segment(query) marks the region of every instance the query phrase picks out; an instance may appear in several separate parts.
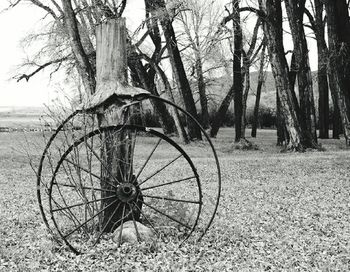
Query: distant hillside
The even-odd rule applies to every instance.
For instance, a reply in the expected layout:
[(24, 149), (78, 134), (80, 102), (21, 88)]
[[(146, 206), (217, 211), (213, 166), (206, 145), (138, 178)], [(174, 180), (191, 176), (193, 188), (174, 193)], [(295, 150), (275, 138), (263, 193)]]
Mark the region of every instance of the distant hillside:
[[(232, 78), (224, 77), (220, 77), (222, 78), (217, 78), (211, 82), (208, 83), (207, 90), (208, 94), (210, 98), (210, 102), (211, 108), (216, 108), (223, 99), (229, 90), (232, 84)], [(260, 105), (270, 108), (274, 109), (276, 106), (276, 93), (275, 84), (272, 72), (266, 72), (266, 79), (264, 84), (262, 90)], [(248, 98), (248, 110), (254, 107), (256, 96), (256, 92), (258, 80), (258, 72), (251, 72), (250, 86), (250, 90)], [(315, 102), (317, 107), (318, 97), (318, 91), (316, 77), (316, 72), (313, 72), (314, 83), (313, 86)], [(233, 104), (232, 102), (230, 108), (233, 109)]]
[[(226, 95), (230, 88), (232, 84), (232, 78), (226, 77), (220, 77), (222, 78), (217, 78), (209, 82), (207, 86), (207, 92), (209, 97), (211, 110), (217, 107), (221, 102)], [(263, 86), (260, 104), (266, 107), (275, 108), (276, 102), (276, 94), (274, 80), (271, 72), (267, 72), (266, 76), (266, 80)], [(251, 72), (250, 92), (248, 98), (248, 108), (252, 108), (254, 106), (255, 100), (256, 91), (258, 79), (258, 72)], [(233, 103), (231, 103), (230, 109), (233, 109)]]

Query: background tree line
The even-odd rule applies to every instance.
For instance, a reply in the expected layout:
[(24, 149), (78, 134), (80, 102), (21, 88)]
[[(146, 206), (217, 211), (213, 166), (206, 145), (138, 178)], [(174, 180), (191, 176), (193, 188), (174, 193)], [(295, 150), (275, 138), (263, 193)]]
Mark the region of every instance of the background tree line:
[[(232, 101), (234, 110), (235, 142), (247, 143), (245, 131), (247, 124), (247, 102), (249, 97), (255, 94), (254, 108), (250, 117), (252, 128), (252, 137), (256, 136), (259, 117), (260, 100), (267, 71), (272, 70), (275, 86), (276, 104), (273, 110), (277, 129), (277, 143), (293, 150), (304, 150), (308, 148), (319, 148), (318, 138), (329, 138), (329, 126), (330, 104), (333, 108), (333, 139), (343, 134), (348, 145), (350, 145), (350, 36), (349, 3), (345, 0), (263, 0), (255, 1), (241, 0), (221, 1), (142, 0), (132, 2), (145, 7), (141, 25), (128, 33), (128, 63), (130, 82), (135, 86), (142, 87), (154, 95), (163, 95), (181, 105), (210, 131), (210, 136), (215, 137), (225, 122)], [(129, 3), (125, 0), (11, 0), (8, 8), (13, 8), (23, 3), (29, 3), (45, 12), (43, 31), (30, 34), (25, 40), (28, 45), (37, 44), (39, 48), (23, 66), (27, 70), (18, 74), (17, 80), (28, 80), (44, 69), (54, 72), (62, 70), (68, 75), (76, 75), (86, 94), (93, 95), (96, 89), (96, 47), (95, 32), (96, 26), (108, 19), (121, 17)], [(201, 133), (191, 121), (185, 120), (176, 112), (171, 112), (161, 103), (152, 105), (157, 118), (165, 133), (178, 133), (184, 141), (201, 139)], [(315, 86), (310, 66), (309, 54), (312, 49), (308, 47), (307, 35), (310, 31), (317, 44), (318, 65), (317, 78), (318, 113), (315, 106)], [(230, 78), (231, 84), (220, 90), (220, 96), (212, 96), (209, 88), (224, 76)], [(293, 41), (293, 49), (287, 52), (285, 43), (287, 35)], [(252, 90), (251, 77), (253, 71), (257, 73), (256, 89)]]

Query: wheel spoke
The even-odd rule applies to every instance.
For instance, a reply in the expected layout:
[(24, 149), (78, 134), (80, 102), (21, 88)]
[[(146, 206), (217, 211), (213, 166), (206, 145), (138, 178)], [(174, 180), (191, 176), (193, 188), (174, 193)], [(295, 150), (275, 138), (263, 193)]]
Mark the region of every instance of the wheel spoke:
[[(63, 202), (64, 205), (67, 206), (67, 203), (65, 198), (62, 193), (61, 188), (57, 185), (56, 185), (58, 193)], [(73, 217), (70, 217), (74, 219), (79, 223), (80, 223), (78, 219), (76, 217), (72, 212), (71, 210), (66, 211), (68, 212), (64, 212), (69, 214)], [(73, 181), (75, 180), (72, 177)], [(64, 170), (66, 171), (65, 167)], [(69, 181), (71, 182), (70, 178)]]
[(131, 144), (129, 160), (129, 166), (128, 173), (129, 171), (127, 178), (128, 182), (132, 182), (133, 164), (134, 158), (134, 154), (136, 142), (136, 134), (137, 136), (136, 130), (135, 130), (130, 133), (131, 135)]
[(170, 198), (168, 197), (155, 196), (147, 195), (143, 194), (143, 197), (146, 197), (156, 199), (172, 201), (177, 202), (188, 203), (197, 204), (201, 204), (201, 202), (197, 201), (186, 200)]
[[(100, 162), (103, 167), (114, 180), (115, 181), (119, 184), (121, 184), (121, 182), (117, 180), (115, 176), (113, 175), (112, 174), (109, 170), (107, 166), (106, 166), (104, 162), (99, 156), (87, 142), (86, 144), (94, 155)], [(109, 184), (113, 187), (117, 188), (117, 186), (113, 184), (107, 183)]]
[(121, 221), (119, 236), (118, 241), (118, 248), (121, 244), (122, 234), (123, 230), (124, 216), (125, 212), (125, 208), (126, 204), (125, 206), (124, 204), (123, 209)]
[[(115, 222), (114, 223), (111, 229), (114, 230), (115, 227), (120, 221), (128, 216), (129, 216), (130, 212), (130, 210), (125, 216), (125, 213), (122, 213), (122, 217), (118, 220)], [(123, 207), (125, 208), (125, 203)]]
[(184, 223), (169, 215), (163, 212), (158, 209), (147, 203), (142, 201), (142, 203), (155, 211), (168, 218), (174, 221), (188, 229), (192, 229), (191, 227)]
[(133, 211), (133, 207), (129, 202), (128, 204), (129, 208), (131, 211), (132, 218), (136, 234), (137, 238), (138, 243), (139, 242), (141, 241), (140, 236), (137, 225), (134, 215)]
[(76, 167), (85, 172), (98, 179), (101, 179), (101, 177), (100, 177), (88, 170), (81, 166), (66, 158), (65, 157), (65, 161), (66, 161)]
[(138, 178), (139, 177), (146, 166), (154, 153), (157, 148), (162, 140), (163, 139), (159, 139), (157, 143), (153, 149), (152, 150), (150, 154), (147, 158), (145, 162), (141, 168), (136, 176), (136, 181)]
[(117, 205), (117, 206), (114, 210), (112, 214), (108, 219), (106, 223), (96, 239), (96, 240), (93, 245), (94, 247), (100, 239), (102, 235), (112, 219), (119, 208), (121, 203), (120, 201)]
[(161, 187), (168, 185), (174, 184), (177, 183), (184, 181), (185, 181), (196, 178), (196, 176), (192, 176), (192, 177), (185, 178), (174, 181), (169, 182), (161, 184), (148, 187), (144, 188), (142, 188), (142, 191), (146, 191), (147, 190), (156, 188)]
[(79, 188), (88, 190), (92, 190), (106, 192), (112, 192), (112, 193), (116, 191), (106, 189), (94, 188), (95, 187), (81, 186), (70, 184), (55, 183), (57, 182), (53, 183), (54, 184), (60, 186), (75, 188)]
[[(63, 215), (65, 216), (72, 221), (75, 226), (77, 226), (77, 224), (80, 224), (80, 221), (76, 218), (74, 214), (71, 213), (73, 212), (69, 210), (69, 211), (62, 210)], [(52, 200), (57, 207), (63, 207), (60, 204), (53, 199)]]
[(157, 235), (158, 237), (159, 235), (159, 233), (158, 232), (152, 223), (144, 213), (142, 210), (142, 209), (139, 208), (136, 202), (133, 201), (134, 206), (135, 206), (145, 219), (150, 225)]
[[(100, 179), (101, 178), (93, 173), (92, 172), (93, 166), (92, 161), (93, 155), (91, 151), (90, 153), (86, 145), (86, 144), (89, 140), (90, 139), (84, 138), (85, 147), (85, 151), (88, 165), (87, 167), (92, 171), (87, 170), (88, 175), (89, 173), (89, 178), (91, 186), (95, 186), (94, 185), (93, 177), (97, 178), (99, 181)], [(96, 200), (97, 198), (95, 192), (96, 191), (92, 191), (92, 199)], [(91, 146), (95, 145), (94, 144), (94, 138), (93, 136), (90, 140), (91, 142)], [(94, 209), (97, 210), (99, 209), (97, 201), (94, 206)], [(87, 133), (87, 127), (88, 126), (84, 125), (85, 131), (85, 136)], [(95, 120), (93, 118), (93, 124), (92, 124), (94, 127), (94, 122)], [(86, 119), (84, 119), (85, 123), (86, 125)], [(81, 169), (84, 171), (85, 171), (85, 169)], [(81, 167), (80, 164), (79, 166)]]
[(75, 207), (82, 206), (88, 204), (94, 203), (100, 201), (111, 199), (117, 197), (115, 195), (107, 197), (94, 200), (89, 201), (76, 204), (69, 206), (63, 207), (65, 208), (53, 209), (50, 211), (55, 212), (56, 212), (68, 209)]
[(184, 155), (182, 154), (181, 154), (174, 159), (165, 165), (160, 169), (155, 172), (140, 183), (139, 186), (140, 186), (147, 181), (162, 171), (177, 160)]
[(80, 228), (99, 215), (111, 206), (119, 200), (117, 199), (115, 200), (106, 206), (97, 213), (91, 217), (74, 229), (69, 233), (63, 236), (64, 240), (65, 239)]

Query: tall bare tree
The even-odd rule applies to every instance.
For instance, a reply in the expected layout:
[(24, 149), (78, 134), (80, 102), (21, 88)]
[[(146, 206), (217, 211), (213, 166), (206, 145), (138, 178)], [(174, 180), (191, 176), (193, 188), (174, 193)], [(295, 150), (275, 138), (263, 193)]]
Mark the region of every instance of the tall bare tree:
[(266, 57), (265, 59), (266, 51), (266, 45), (267, 47), (266, 39), (264, 39), (263, 42), (263, 46), (261, 51), (259, 68), (258, 77), (258, 81), (256, 93), (256, 98), (254, 108), (253, 118), (252, 125), (251, 135), (252, 137), (256, 137), (257, 133), (258, 119), (260, 100), (261, 96), (262, 86), (265, 80), (265, 73)]
[(260, 10), (256, 12), (263, 17), (263, 26), (266, 39), (267, 39), (269, 56), (273, 74), (275, 79), (275, 84), (277, 89), (280, 105), (281, 103), (281, 112), (286, 125), (289, 136), (290, 137), (289, 148), (295, 150), (303, 150), (304, 148), (301, 128), (296, 111), (296, 106), (293, 100), (291, 87), (289, 79), (288, 69), (283, 42), (282, 13), (281, 0), (260, 0)]
[(329, 52), (329, 61), (328, 65), (329, 81), (336, 86), (332, 92), (340, 112), (344, 134), (347, 144), (350, 145), (350, 68), (350, 23), (348, 5), (345, 0), (329, 1), (331, 0), (324, 0), (327, 16)]
[[(258, 54), (259, 48), (256, 49), (258, 30), (261, 22), (259, 17), (254, 28), (252, 37), (247, 51), (244, 51), (243, 44), (243, 38), (241, 17), (240, 13), (250, 9), (246, 7), (240, 7), (240, 1), (235, 0), (231, 2), (233, 11), (220, 22), (220, 27), (223, 27), (232, 20), (233, 26), (233, 48), (231, 48), (233, 56), (233, 83), (230, 89), (225, 96), (212, 120), (210, 133), (211, 137), (216, 137), (220, 127), (222, 124), (227, 111), (232, 100), (234, 100), (235, 126), (235, 142), (238, 142), (245, 137), (245, 117), (246, 103), (250, 86), (250, 76), (249, 69)], [(245, 77), (245, 90), (243, 93), (243, 83)]]
[[(299, 121), (301, 126), (304, 140), (303, 144), (307, 147), (316, 147), (317, 140), (316, 129), (316, 119), (314, 102), (312, 78), (308, 54), (308, 47), (305, 34), (303, 21), (305, 8), (305, 4), (306, 0), (296, 0), (298, 1), (286, 0), (285, 4), (293, 40), (294, 47), (295, 67), (293, 67), (296, 73), (298, 81), (298, 85), (300, 109)], [(290, 87), (294, 88), (294, 85)]]
[[(179, 48), (178, 47), (177, 40), (174, 29), (172, 23), (173, 18), (171, 18), (168, 11), (164, 0), (156, 0), (152, 1), (148, 0), (145, 0), (146, 5), (149, 7), (150, 12), (154, 17), (158, 18), (163, 29), (164, 35), (166, 42), (166, 46), (170, 59), (170, 61), (177, 85), (181, 93), (184, 102), (185, 108), (195, 119), (198, 119), (197, 112), (193, 96), (183, 63)], [(201, 133), (199, 128), (192, 120), (188, 119), (187, 122), (188, 131), (188, 135), (190, 139), (196, 139), (201, 140), (202, 138)]]
[(185, 42), (184, 46), (187, 47), (185, 56), (192, 71), (191, 75), (195, 78), (199, 96), (199, 100), (201, 107), (201, 121), (204, 128), (209, 128), (209, 112), (207, 90), (208, 77), (207, 76), (208, 72), (212, 71), (221, 67), (221, 65), (212, 64), (212, 56), (217, 48), (217, 44), (220, 42), (221, 38), (217, 31), (216, 26), (219, 19), (220, 12), (217, 3), (209, 0), (198, 1), (190, 0), (183, 3), (183, 11), (179, 13), (178, 19), (180, 23), (180, 27), (184, 30), (185, 38), (183, 38)]

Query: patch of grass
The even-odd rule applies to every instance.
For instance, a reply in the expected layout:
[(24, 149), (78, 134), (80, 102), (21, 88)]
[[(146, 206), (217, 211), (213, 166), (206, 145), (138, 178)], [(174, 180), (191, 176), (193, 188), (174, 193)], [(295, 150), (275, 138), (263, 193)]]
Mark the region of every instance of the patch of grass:
[[(316, 270), (350, 271), (350, 150), (345, 148), (343, 140), (321, 140), (326, 152), (280, 153), (279, 148), (275, 146), (275, 131), (258, 131), (258, 139), (247, 138), (259, 146), (259, 150), (250, 151), (234, 150), (227, 152), (226, 147), (233, 143), (235, 132), (231, 129), (223, 129), (214, 141), (218, 151), (222, 168), (223, 187), (219, 210), (213, 226), (200, 243), (190, 242), (179, 248), (175, 242), (166, 244), (159, 241), (156, 245), (140, 244), (139, 246), (123, 245), (118, 249), (114, 243), (104, 242), (84, 255), (76, 256), (71, 252), (52, 241), (46, 231), (41, 219), (35, 193), (36, 187), (35, 175), (29, 167), (27, 155), (17, 152), (25, 141), (22, 133), (0, 133), (0, 233), (0, 271), (254, 271), (269, 270), (274, 271), (289, 270), (318, 271)], [(187, 149), (196, 164), (207, 165), (206, 151), (202, 143), (192, 143)], [(217, 184), (209, 183), (203, 186), (215, 193)], [(27, 135), (29, 141), (38, 142), (38, 134)], [(29, 152), (39, 157), (42, 150), (37, 147)], [(168, 152), (162, 152), (159, 160), (167, 160)]]

